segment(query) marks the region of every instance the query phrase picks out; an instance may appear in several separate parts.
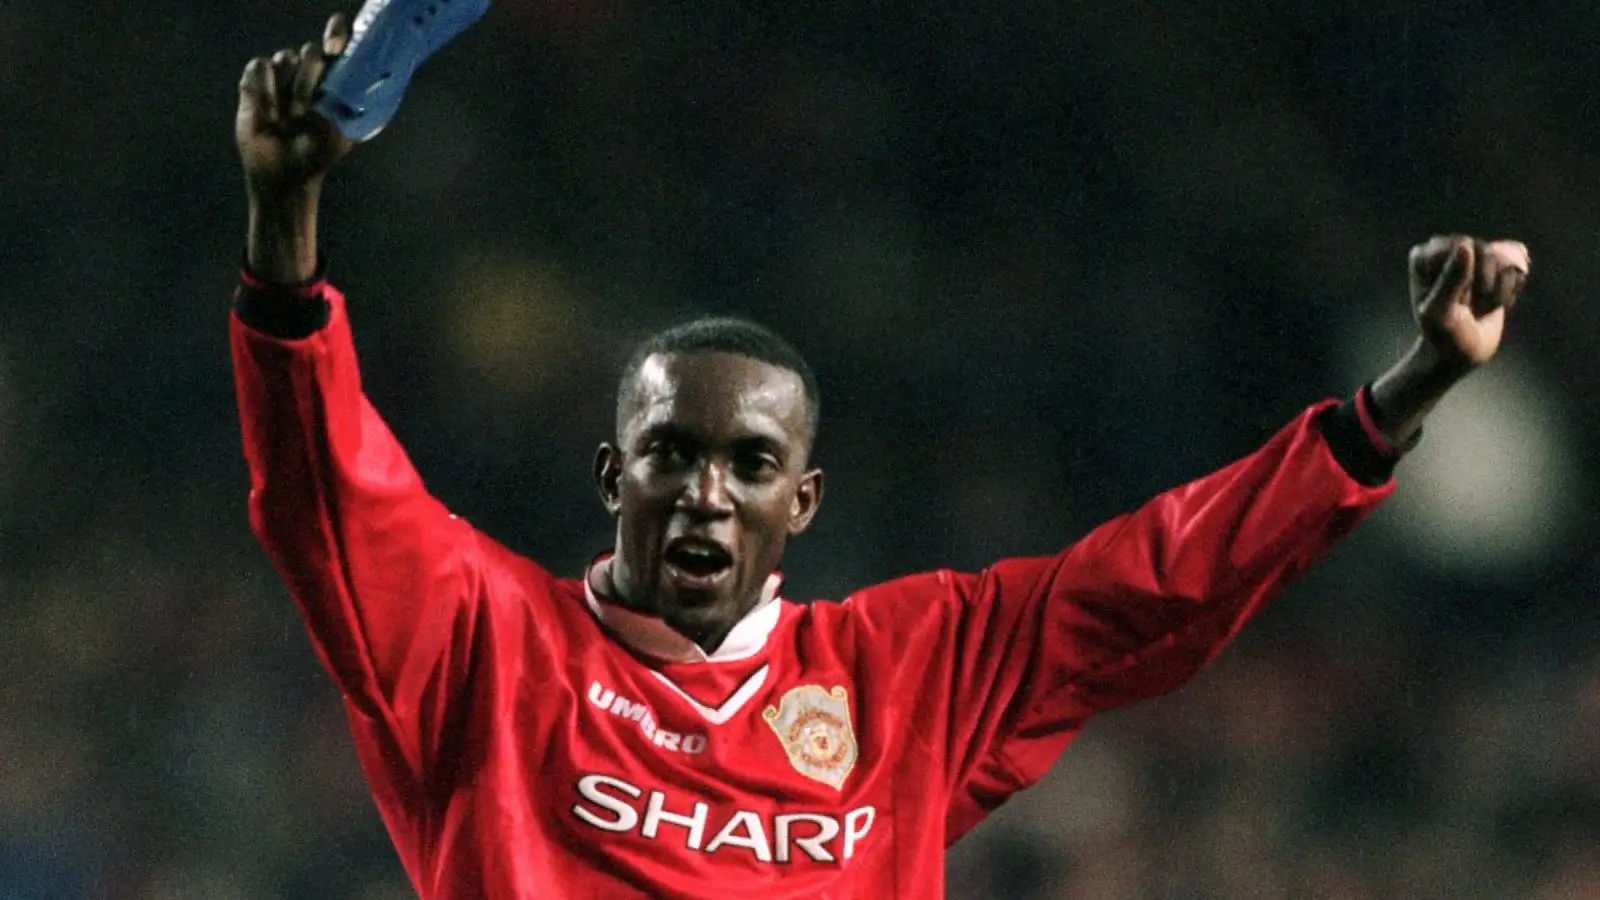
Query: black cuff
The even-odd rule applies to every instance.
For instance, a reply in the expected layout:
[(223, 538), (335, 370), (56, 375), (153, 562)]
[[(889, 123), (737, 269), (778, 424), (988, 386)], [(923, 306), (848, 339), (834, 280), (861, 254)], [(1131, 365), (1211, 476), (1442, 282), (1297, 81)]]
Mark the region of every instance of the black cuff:
[(1370, 487), (1382, 486), (1392, 478), (1395, 467), (1405, 452), (1415, 446), (1420, 437), (1420, 431), (1403, 447), (1379, 446), (1363, 422), (1359, 406), (1362, 394), (1368, 390), (1364, 386), (1356, 396), (1324, 411), (1319, 417), (1319, 424), (1332, 454), (1341, 467), (1356, 481)]
[(317, 269), (309, 280), (291, 284), (277, 284), (264, 281), (250, 271), (247, 264), (242, 264), (239, 271), (240, 283), (234, 299), (234, 310), (241, 322), (253, 330), (280, 339), (302, 339), (325, 327), (331, 317), (331, 307), (323, 294), (327, 284), (323, 265), (320, 260)]

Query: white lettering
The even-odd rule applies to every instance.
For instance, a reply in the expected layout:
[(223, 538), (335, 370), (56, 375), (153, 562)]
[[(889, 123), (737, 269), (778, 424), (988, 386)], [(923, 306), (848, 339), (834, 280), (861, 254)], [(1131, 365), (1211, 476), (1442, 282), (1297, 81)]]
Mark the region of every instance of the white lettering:
[[(824, 844), (840, 835), (840, 825), (838, 820), (827, 816), (810, 813), (776, 815), (774, 820), (775, 826), (776, 860), (781, 863), (789, 862), (791, 844), (800, 848), (812, 859), (819, 862), (834, 862), (835, 858)], [(817, 826), (818, 833), (808, 836), (792, 834), (792, 824), (806, 821)]]
[[(685, 849), (713, 853), (728, 847), (748, 850), (756, 862), (785, 864), (804, 859), (820, 863), (838, 863), (852, 859), (863, 846), (876, 821), (876, 809), (867, 805), (836, 815), (814, 812), (769, 815), (750, 809), (713, 810), (709, 804), (681, 794), (675, 797), (659, 790), (646, 790), (615, 777), (591, 774), (577, 780), (580, 801), (571, 808), (576, 819), (601, 830), (614, 833), (636, 832), (643, 839), (681, 844)], [(708, 845), (703, 842), (708, 831), (715, 832)], [(680, 829), (664, 832), (664, 826)]]
[(609, 689), (603, 688), (598, 681), (591, 683), (588, 693), (588, 698), (592, 704), (602, 709), (608, 709), (616, 697), (615, 692)]
[(852, 811), (846, 814), (843, 858), (847, 860), (852, 858), (856, 844), (861, 839), (865, 837), (870, 830), (875, 819), (875, 809), (869, 805)]
[(648, 709), (643, 703), (634, 703), (622, 697), (618, 697), (611, 705), (610, 710), (614, 715), (635, 721), (643, 721), (647, 715)]
[(751, 850), (758, 861), (770, 863), (772, 859), (772, 854), (761, 818), (755, 812), (739, 809), (707, 846), (705, 852), (711, 853), (723, 846), (744, 847)]
[(646, 739), (655, 746), (671, 752), (680, 752), (688, 754), (702, 754), (708, 747), (708, 737), (703, 733), (686, 734), (667, 730), (660, 727), (653, 717), (651, 708), (644, 703), (621, 696), (597, 681), (592, 681), (586, 696), (592, 705), (622, 719), (636, 723)]
[(696, 850), (700, 849), (709, 809), (705, 802), (695, 802), (692, 817), (664, 811), (665, 795), (659, 791), (652, 790), (640, 834), (645, 838), (656, 839), (661, 823), (685, 827), (688, 832), (686, 844), (689, 849)]
[(643, 794), (640, 789), (626, 782), (603, 775), (586, 775), (578, 781), (578, 791), (586, 800), (611, 812), (615, 818), (607, 819), (593, 812), (580, 803), (573, 807), (573, 813), (592, 826), (611, 832), (629, 832), (639, 824), (638, 812), (629, 804), (600, 790), (601, 786), (609, 786), (636, 798)]

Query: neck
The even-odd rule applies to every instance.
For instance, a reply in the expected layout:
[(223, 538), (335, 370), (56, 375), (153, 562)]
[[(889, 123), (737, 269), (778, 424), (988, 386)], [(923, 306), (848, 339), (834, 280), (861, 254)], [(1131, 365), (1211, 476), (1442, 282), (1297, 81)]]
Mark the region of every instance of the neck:
[[(731, 622), (697, 626), (691, 623), (676, 621), (672, 616), (663, 616), (663, 621), (675, 630), (699, 646), (708, 654), (714, 653), (726, 639), (737, 619)], [(749, 613), (747, 607), (739, 616)]]
[(764, 595), (760, 592), (742, 602), (732, 616), (719, 617), (714, 621), (696, 621), (675, 610), (664, 612), (647, 592), (625, 590), (614, 573), (615, 556), (591, 568), (590, 583), (595, 593), (606, 600), (632, 612), (656, 617), (673, 630), (693, 642), (708, 654), (715, 652), (723, 643), (736, 624), (753, 610)]

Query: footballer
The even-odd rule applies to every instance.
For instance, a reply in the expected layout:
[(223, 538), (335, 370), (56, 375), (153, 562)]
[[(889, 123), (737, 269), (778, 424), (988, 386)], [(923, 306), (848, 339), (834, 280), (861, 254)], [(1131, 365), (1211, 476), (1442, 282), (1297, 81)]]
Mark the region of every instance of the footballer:
[(363, 390), (343, 294), (318, 269), (317, 216), (326, 174), (355, 146), (311, 109), (319, 78), (350, 39), (347, 19), (335, 16), (320, 42), (250, 61), (241, 79), (235, 132), (248, 194), (247, 251), (229, 327), (254, 532), (288, 586), (321, 662), (342, 693), (360, 762), (405, 871), (423, 900), (543, 898), (930, 898), (943, 896), (944, 851), (1014, 793), (1036, 782), (1095, 714), (1174, 689), (1192, 678), (1265, 602), (1317, 561), (1392, 493), (1392, 472), (1437, 400), (1495, 352), (1530, 265), (1522, 244), (1443, 235), (1416, 246), (1406, 263), (1418, 339), (1397, 364), (1347, 398), (1314, 402), (1251, 454), (1101, 526), (1054, 555), (1000, 560), (979, 572), (932, 571), (864, 588), (836, 603), (797, 604), (785, 598), (777, 568), (786, 545), (818, 515), (825, 480), (808, 455), (818, 427), (819, 389), (806, 361), (774, 333), (740, 320), (696, 320), (656, 335), (638, 348), (620, 379), (615, 435), (596, 452), (592, 477), (615, 528), (614, 545), (574, 578), (556, 574), (501, 545), (434, 499)]

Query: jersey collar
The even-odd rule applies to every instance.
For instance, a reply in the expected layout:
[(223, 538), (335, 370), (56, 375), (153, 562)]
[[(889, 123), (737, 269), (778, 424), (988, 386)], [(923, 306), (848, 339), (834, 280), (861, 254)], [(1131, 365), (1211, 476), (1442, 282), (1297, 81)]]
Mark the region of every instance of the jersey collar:
[(708, 654), (697, 644), (673, 629), (658, 617), (629, 610), (599, 595), (592, 586), (597, 567), (608, 563), (611, 555), (605, 554), (591, 562), (583, 577), (585, 599), (592, 613), (611, 634), (631, 649), (666, 662), (677, 663), (735, 661), (749, 658), (760, 652), (779, 620), (782, 609), (779, 593), (783, 578), (777, 571), (769, 575), (757, 604), (732, 629), (716, 650)]

